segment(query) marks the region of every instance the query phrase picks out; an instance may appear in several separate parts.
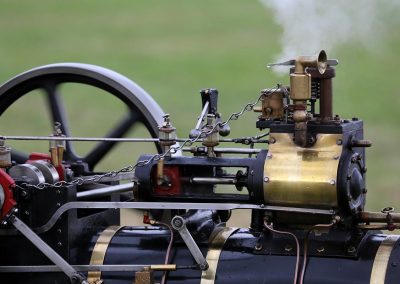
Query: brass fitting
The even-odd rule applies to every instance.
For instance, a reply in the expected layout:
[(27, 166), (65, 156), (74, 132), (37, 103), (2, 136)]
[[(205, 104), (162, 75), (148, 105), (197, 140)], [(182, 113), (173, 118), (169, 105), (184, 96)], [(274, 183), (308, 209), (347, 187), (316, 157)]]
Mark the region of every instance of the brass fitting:
[(263, 113), (259, 117), (259, 119), (269, 120), (278, 119), (283, 119), (285, 114), (284, 93), (280, 88), (269, 90), (268, 89), (261, 92), (263, 96), (262, 95), (261, 101), (262, 105), (259, 107), (254, 107), (253, 110), (255, 112), (259, 112)]
[(11, 166), (12, 165), (11, 158), (11, 148), (5, 145), (5, 141), (4, 139), (0, 139), (0, 168), (6, 168)]
[(206, 147), (207, 147), (207, 156), (210, 157), (215, 157), (214, 147), (218, 145), (219, 145), (219, 127), (215, 127), (215, 129), (213, 129), (216, 122), (215, 115), (211, 114), (208, 114), (207, 117), (207, 124), (206, 124), (204, 129), (206, 133), (211, 131), (203, 140), (202, 145)]
[[(51, 161), (52, 165), (56, 167), (61, 165), (63, 160), (63, 155), (66, 148), (66, 141), (64, 140), (50, 140), (49, 143), (49, 150), (51, 158)], [(62, 132), (60, 123), (56, 122), (54, 128), (53, 134), (49, 136), (54, 137), (65, 137), (65, 136)]]
[(290, 96), (296, 107), (293, 116), (295, 124), (295, 130), (294, 139), (296, 144), (304, 148), (308, 144), (307, 137), (307, 124), (306, 126), (307, 118), (307, 100), (311, 99), (311, 75), (306, 72), (306, 67), (316, 67), (321, 74), (323, 74), (327, 67), (327, 56), (324, 50), (321, 50), (318, 55), (312, 56), (299, 56), (295, 61), (294, 73), (290, 74)]
[(323, 74), (327, 67), (327, 56), (324, 50), (321, 50), (318, 55), (312, 56), (299, 56), (295, 61), (295, 66), (294, 73), (290, 74), (290, 93), (291, 99), (295, 101), (299, 100), (303, 101), (311, 98), (311, 75), (305, 72), (307, 67), (316, 67), (321, 74)]
[(321, 50), (317, 55), (311, 56), (299, 56), (295, 61), (295, 73), (300, 74), (305, 73), (305, 68), (308, 67), (315, 67), (319, 70), (320, 74), (324, 73), (327, 67), (327, 56), (325, 51)]
[(159, 136), (160, 144), (162, 148), (164, 153), (169, 153), (165, 156), (170, 156), (170, 152), (168, 152), (171, 146), (175, 144), (176, 142), (176, 128), (171, 125), (169, 114), (166, 114), (163, 116), (164, 120), (162, 126), (159, 127)]
[(160, 158), (157, 163), (157, 185), (162, 185), (164, 180), (164, 158)]

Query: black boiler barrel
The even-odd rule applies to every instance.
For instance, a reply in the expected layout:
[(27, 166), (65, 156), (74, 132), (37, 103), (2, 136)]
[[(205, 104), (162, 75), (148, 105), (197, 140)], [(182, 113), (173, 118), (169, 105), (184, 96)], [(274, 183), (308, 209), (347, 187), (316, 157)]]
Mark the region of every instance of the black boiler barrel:
[[(194, 283), (208, 284), (213, 283), (275, 283), (293, 283), (296, 259), (295, 255), (267, 253), (256, 253), (255, 248), (260, 241), (260, 237), (247, 229), (237, 229), (225, 228), (223, 237), (222, 232), (218, 233), (210, 243), (201, 243), (200, 247), (210, 266), (210, 270), (206, 273), (192, 269), (182, 269), (168, 273), (167, 283), (171, 284)], [(357, 258), (343, 257), (325, 257), (309, 256), (304, 282), (306, 284), (334, 283), (363, 284), (370, 283), (377, 284), (400, 283), (400, 238), (396, 235), (369, 234), (361, 245), (360, 252)], [(158, 227), (124, 227), (117, 230), (111, 239), (105, 252), (104, 264), (143, 264), (147, 265), (164, 263), (170, 236), (169, 231)], [(183, 242), (179, 239), (174, 242), (170, 257), (170, 262), (182, 266), (186, 266), (196, 264)], [(134, 284), (134, 272), (103, 272), (101, 276), (105, 284)], [(155, 272), (155, 283), (160, 282), (163, 272)], [(271, 241), (270, 246), (281, 246), (282, 244)], [(211, 273), (213, 269), (217, 270), (215, 274)]]

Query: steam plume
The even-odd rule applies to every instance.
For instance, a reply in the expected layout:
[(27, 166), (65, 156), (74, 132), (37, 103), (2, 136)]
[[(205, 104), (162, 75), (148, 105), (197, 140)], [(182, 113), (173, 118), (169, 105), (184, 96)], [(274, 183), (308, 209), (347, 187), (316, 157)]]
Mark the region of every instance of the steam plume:
[(351, 43), (374, 49), (379, 48), (386, 35), (386, 26), (398, 18), (398, 14), (393, 10), (399, 11), (400, 5), (400, 1), (396, 0), (336, 0), (332, 1), (326, 0), (260, 0), (265, 7), (272, 9), (276, 22), (282, 26), (283, 32), (281, 40), (282, 50), (277, 60), (284, 60), (291, 59), (298, 55), (305, 55), (314, 54), (321, 49), (325, 49), (329, 55), (332, 50), (341, 45)]

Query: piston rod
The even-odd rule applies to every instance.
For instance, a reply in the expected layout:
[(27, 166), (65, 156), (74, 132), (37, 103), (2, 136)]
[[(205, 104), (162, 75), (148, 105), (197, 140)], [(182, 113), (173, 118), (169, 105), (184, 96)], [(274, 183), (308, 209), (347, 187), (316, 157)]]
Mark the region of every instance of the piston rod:
[(77, 200), (81, 199), (98, 197), (110, 195), (114, 193), (120, 193), (132, 191), (134, 184), (133, 182), (129, 183), (112, 186), (109, 186), (101, 188), (79, 192), (77, 194)]
[(192, 177), (189, 181), (193, 184), (213, 184), (211, 185), (218, 184), (233, 184), (233, 185), (237, 183), (237, 179), (236, 178), (224, 177)]

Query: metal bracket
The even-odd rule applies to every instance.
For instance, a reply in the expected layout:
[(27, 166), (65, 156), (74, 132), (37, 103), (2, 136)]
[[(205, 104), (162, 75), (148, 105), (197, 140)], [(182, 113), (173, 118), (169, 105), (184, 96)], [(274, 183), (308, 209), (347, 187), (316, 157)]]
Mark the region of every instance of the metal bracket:
[(209, 266), (206, 260), (195, 241), (194, 240), (186, 226), (186, 220), (182, 217), (180, 216), (176, 216), (172, 219), (171, 224), (175, 231), (176, 229), (185, 243), (196, 262), (201, 270), (207, 270)]
[(80, 274), (67, 262), (55, 251), (46, 243), (34, 232), (23, 222), (16, 216), (12, 213), (8, 219), (11, 224), (35, 246), (70, 278), (71, 283), (89, 284), (84, 276)]

